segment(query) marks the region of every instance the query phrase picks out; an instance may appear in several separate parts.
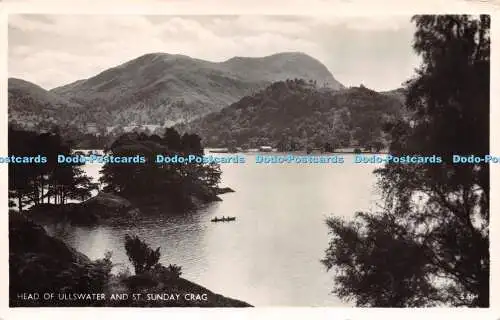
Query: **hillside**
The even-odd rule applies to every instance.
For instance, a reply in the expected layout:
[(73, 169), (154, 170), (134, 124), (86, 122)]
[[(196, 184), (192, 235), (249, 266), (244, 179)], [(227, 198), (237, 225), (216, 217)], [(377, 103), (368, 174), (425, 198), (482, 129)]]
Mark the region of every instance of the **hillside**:
[(30, 82), (14, 78), (8, 78), (8, 116), (10, 122), (19, 122), (28, 127), (35, 126), (41, 121), (51, 123), (69, 121), (72, 114), (80, 112), (81, 106), (65, 99)]
[(380, 93), (394, 98), (398, 100), (403, 104), (405, 103), (405, 99), (406, 89), (404, 88), (400, 88), (392, 90), (381, 92)]
[(247, 96), (219, 112), (213, 113), (184, 125), (179, 125), (178, 130), (194, 132), (205, 138), (204, 144), (211, 147), (234, 147), (253, 148), (263, 145), (270, 145), (283, 150), (302, 150), (307, 147), (327, 149), (359, 145), (365, 147), (383, 144), (385, 140), (382, 130), (383, 123), (392, 118), (401, 116), (402, 105), (399, 99), (389, 95), (381, 94), (363, 87), (357, 87), (336, 91), (318, 87), (303, 80), (289, 80), (277, 82), (254, 94)]
[(336, 90), (344, 87), (335, 80), (325, 66), (315, 59), (303, 53), (282, 53), (260, 58), (252, 58), (236, 57), (223, 62), (211, 62), (192, 58), (187, 56), (162, 53), (151, 53), (105, 71), (93, 77), (53, 89), (51, 92), (65, 99), (86, 106), (86, 112), (76, 115), (79, 122), (96, 122), (100, 126), (143, 124), (168, 125), (183, 121), (187, 121), (217, 111), (249, 94), (266, 86), (275, 81), (291, 78), (303, 78), (317, 81), (318, 84), (328, 86)]
[[(248, 303), (217, 294), (195, 283), (179, 277), (168, 277), (162, 266), (154, 269), (150, 272), (138, 275), (125, 274), (121, 275), (111, 275), (112, 262), (109, 257), (92, 261), (86, 256), (58, 239), (48, 235), (44, 228), (30, 220), (25, 216), (16, 212), (9, 212), (9, 219), (9, 297), (9, 307), (164, 307), (252, 307)], [(188, 301), (184, 299), (176, 301), (147, 301), (146, 299), (117, 301), (110, 299), (111, 295), (127, 293), (130, 297), (137, 292), (143, 293), (143, 297), (151, 293), (176, 293), (182, 296), (188, 293), (207, 295), (207, 301)], [(74, 293), (102, 294), (104, 299), (100, 300), (70, 299), (59, 299), (61, 295), (69, 296)], [(52, 300), (48, 299), (29, 300), (21, 299), (23, 293), (28, 294), (37, 293), (41, 295), (50, 292), (54, 293), (56, 298)]]

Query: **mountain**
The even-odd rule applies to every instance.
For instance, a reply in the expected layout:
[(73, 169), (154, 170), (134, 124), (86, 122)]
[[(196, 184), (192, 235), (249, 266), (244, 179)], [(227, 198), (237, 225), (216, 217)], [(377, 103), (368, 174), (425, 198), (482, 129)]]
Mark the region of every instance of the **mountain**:
[(211, 62), (180, 55), (161, 53), (151, 53), (104, 71), (94, 77), (52, 89), (51, 93), (56, 94), (66, 100), (85, 106), (86, 114), (77, 114), (78, 122), (94, 122), (104, 126), (143, 124), (165, 125), (190, 120), (217, 111), (251, 93), (279, 80), (302, 78), (315, 81), (319, 84), (335, 89), (344, 88), (319, 61), (303, 53), (281, 53), (259, 58), (235, 57), (223, 62)]
[(24, 80), (13, 78), (8, 78), (8, 112), (9, 126), (14, 128), (40, 132), (49, 131), (57, 127), (62, 134), (62, 138), (67, 142), (78, 148), (94, 148), (102, 146), (107, 142), (106, 137), (102, 136), (96, 137), (95, 135), (98, 131), (96, 127), (90, 124), (80, 121), (88, 112), (87, 108), (81, 105), (67, 100), (52, 92), (46, 90), (35, 84)]
[(277, 81), (261, 91), (245, 97), (233, 104), (221, 110), (186, 124), (177, 126), (178, 130), (196, 133), (205, 138), (204, 145), (211, 147), (234, 147), (253, 148), (263, 145), (269, 145), (284, 150), (302, 150), (307, 147), (328, 149), (341, 147), (358, 146), (368, 147), (377, 145), (381, 147), (385, 142), (382, 126), (386, 121), (402, 116), (402, 104), (400, 100), (390, 95), (382, 94), (364, 87), (354, 87), (342, 90), (333, 90), (326, 88), (320, 88), (309, 82), (302, 80)]
[(25, 126), (35, 126), (41, 122), (56, 123), (61, 121), (65, 121), (71, 118), (71, 114), (79, 112), (81, 105), (67, 100), (30, 82), (15, 78), (8, 78), (8, 113), (9, 121), (21, 123)]

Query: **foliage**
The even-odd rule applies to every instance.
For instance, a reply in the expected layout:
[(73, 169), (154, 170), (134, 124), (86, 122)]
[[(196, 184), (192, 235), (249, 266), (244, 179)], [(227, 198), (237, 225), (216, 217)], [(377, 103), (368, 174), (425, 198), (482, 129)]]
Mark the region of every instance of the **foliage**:
[(331, 217), (327, 222), (333, 237), (322, 263), (336, 272), (335, 292), (342, 298), (355, 301), (357, 306), (388, 307), (410, 307), (443, 305), (478, 307), (489, 307), (489, 165), (484, 163), (473, 165), (452, 163), (451, 154), (483, 156), (489, 153), (489, 39), (490, 17), (483, 15), (479, 17), (446, 15), (442, 16), (415, 16), (416, 29), (414, 47), (424, 60), (416, 77), (407, 83), (407, 106), (411, 115), (408, 119), (390, 124), (386, 127), (392, 138), (390, 152), (396, 155), (412, 154), (441, 156), (444, 163), (433, 165), (388, 164), (376, 171), (385, 203), (382, 212), (358, 214), (353, 222)]
[(155, 251), (151, 248), (137, 236), (133, 236), (125, 235), (125, 247), (127, 255), (130, 261), (133, 265), (135, 270), (136, 276), (150, 270), (154, 266), (158, 263), (160, 256), (160, 246)]
[(57, 130), (52, 132), (40, 133), (15, 129), (10, 127), (8, 136), (9, 142), (9, 154), (19, 156), (35, 156), (39, 155), (47, 157), (47, 163), (15, 164), (9, 162), (9, 199), (18, 201), (20, 212), (25, 205), (47, 203), (64, 204), (70, 199), (85, 200), (91, 196), (91, 191), (98, 188), (80, 168), (81, 164), (57, 164), (57, 154), (69, 155), (71, 150), (69, 145), (63, 141)]
[(431, 271), (425, 258), (426, 250), (418, 243), (414, 242), (412, 234), (407, 230), (396, 223), (390, 215), (381, 216), (358, 212), (356, 221), (347, 223), (340, 218), (335, 217), (327, 220), (328, 226), (333, 237), (324, 262), (328, 269), (333, 268), (337, 270), (335, 293), (341, 297), (356, 301), (357, 306), (364, 307), (417, 307), (421, 305), (423, 292), (425, 299), (432, 299), (436, 294), (436, 290), (426, 281), (427, 273)]
[(156, 163), (156, 155), (173, 156), (204, 155), (200, 137), (196, 135), (186, 133), (181, 136), (177, 131), (171, 128), (167, 128), (163, 137), (151, 135), (132, 133), (124, 134), (114, 141), (109, 150), (113, 155), (126, 156), (143, 155), (146, 159), (146, 163), (120, 165), (104, 164), (102, 171), (101, 183), (105, 184), (104, 191), (119, 194), (133, 201), (142, 203), (147, 202), (151, 203), (158, 202), (169, 204), (179, 209), (184, 209), (192, 206), (192, 197), (210, 201), (215, 199), (215, 189), (220, 181), (221, 172), (219, 164), (209, 163)]
[(205, 138), (204, 143), (210, 147), (245, 148), (254, 148), (264, 145), (270, 145), (282, 151), (303, 150), (307, 148), (331, 148), (347, 147), (357, 144), (363, 146), (371, 145), (374, 141), (385, 142), (381, 126), (390, 119), (402, 117), (402, 107), (400, 101), (391, 95), (378, 93), (366, 88), (352, 88), (336, 91), (318, 87), (301, 79), (274, 82), (266, 88), (244, 98), (218, 112), (213, 113), (184, 125), (178, 125), (179, 130), (194, 132)]
[[(90, 279), (89, 280), (88, 288), (95, 292), (103, 292), (111, 276), (111, 272), (113, 265), (111, 260), (112, 254), (109, 250), (105, 254), (104, 258), (93, 261), (86, 269), (86, 273), (81, 277)], [(85, 289), (84, 292), (89, 292), (89, 289)]]
[(181, 267), (175, 264), (174, 265), (170, 264), (169, 263), (168, 270), (171, 274), (172, 274), (174, 278), (179, 278), (182, 274)]
[[(48, 235), (44, 229), (19, 212), (9, 212), (9, 278), (10, 302), (11, 306), (64, 305), (77, 305), (89, 303), (84, 301), (54, 301), (41, 299), (37, 301), (24, 301), (17, 298), (17, 294), (25, 292), (37, 293), (52, 292), (57, 294), (61, 293), (90, 293), (103, 292), (111, 275), (111, 254), (107, 253), (104, 258), (93, 261), (69, 247), (61, 241)], [(102, 302), (91, 302), (91, 304), (98, 304)]]

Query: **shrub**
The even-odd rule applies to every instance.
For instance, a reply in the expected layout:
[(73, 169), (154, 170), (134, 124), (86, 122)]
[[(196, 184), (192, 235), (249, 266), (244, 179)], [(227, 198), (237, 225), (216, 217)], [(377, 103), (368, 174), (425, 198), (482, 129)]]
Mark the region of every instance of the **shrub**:
[(181, 266), (179, 266), (175, 264), (174, 265), (170, 264), (168, 267), (168, 270), (171, 274), (173, 278), (178, 278), (182, 275)]
[(125, 235), (125, 247), (127, 255), (131, 263), (133, 264), (136, 274), (141, 274), (147, 271), (151, 270), (152, 267), (158, 263), (160, 256), (160, 246), (155, 251), (148, 245), (136, 236)]
[(90, 276), (91, 281), (89, 286), (91, 290), (99, 289), (99, 291), (102, 291), (110, 278), (113, 265), (111, 259), (112, 255), (112, 251), (106, 251), (103, 259), (99, 259), (91, 263), (88, 273)]
[(135, 291), (148, 288), (153, 288), (157, 286), (158, 285), (158, 281), (153, 274), (149, 273), (146, 273), (148, 272), (137, 275), (135, 275), (131, 276), (123, 281), (127, 286), (130, 290)]

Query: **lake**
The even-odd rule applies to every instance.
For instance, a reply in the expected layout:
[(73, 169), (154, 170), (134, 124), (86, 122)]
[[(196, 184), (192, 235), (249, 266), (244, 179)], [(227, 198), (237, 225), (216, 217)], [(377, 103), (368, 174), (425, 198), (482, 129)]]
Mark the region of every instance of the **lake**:
[[(154, 248), (161, 246), (161, 262), (166, 265), (175, 264), (182, 266), (183, 277), (225, 296), (245, 301), (256, 306), (327, 306), (350, 307), (330, 293), (333, 287), (332, 272), (327, 273), (321, 262), (330, 237), (324, 220), (329, 216), (352, 217), (357, 211), (376, 209), (375, 203), (378, 198), (373, 171), (378, 166), (371, 164), (353, 164), (353, 155), (344, 154), (345, 164), (255, 164), (255, 155), (246, 154), (246, 164), (222, 164), (222, 187), (229, 186), (237, 192), (220, 195), (223, 201), (211, 204), (192, 212), (180, 216), (148, 217), (133, 226), (125, 222), (118, 227), (99, 226), (90, 228), (64, 226), (48, 227), (48, 231), (93, 259), (102, 258), (107, 250), (113, 251), (112, 261), (117, 264), (116, 271), (128, 267), (133, 270), (126, 256), (123, 241), (125, 234), (135, 233)], [(237, 221), (222, 223), (209, 222), (215, 216), (235, 216)], [(100, 165), (87, 164), (84, 169), (96, 179), (99, 174)]]

